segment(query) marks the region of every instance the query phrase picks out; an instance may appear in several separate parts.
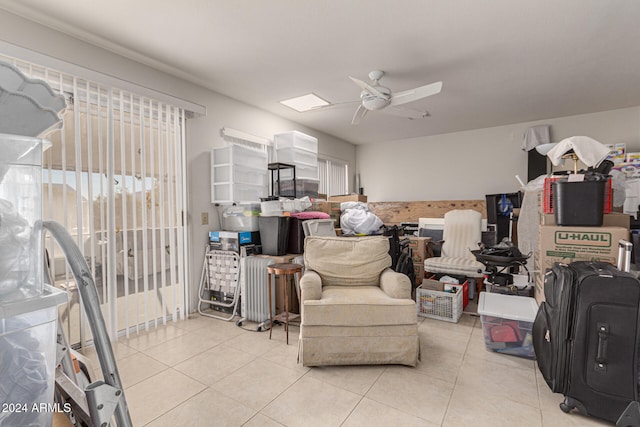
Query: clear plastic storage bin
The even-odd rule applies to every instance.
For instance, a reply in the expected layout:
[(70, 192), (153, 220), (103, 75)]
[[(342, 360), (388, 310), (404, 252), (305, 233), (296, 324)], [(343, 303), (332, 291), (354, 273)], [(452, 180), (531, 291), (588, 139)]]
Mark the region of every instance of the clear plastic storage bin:
[(278, 162), (284, 163), (293, 164), (298, 168), (298, 166), (317, 166), (317, 153), (301, 149), (295, 148), (285, 149), (276, 149), (276, 155)]
[(507, 354), (530, 359), (535, 359), (532, 337), (532, 327), (537, 313), (538, 307), (534, 298), (520, 296), (506, 295), (496, 293), (482, 292), (479, 299), (478, 312), (481, 316), (481, 321), (487, 350), (499, 353)]
[(41, 236), (42, 204), (42, 151), (49, 143), (41, 139), (0, 134), (0, 301), (4, 302), (38, 296), (42, 291), (42, 268), (43, 264)]
[(231, 146), (215, 149), (213, 149), (213, 165), (225, 165), (227, 164), (238, 165), (255, 169), (266, 170), (268, 162), (268, 155), (266, 151), (260, 151), (236, 145), (231, 145)]
[(300, 149), (312, 152), (317, 153), (318, 149), (318, 140), (314, 137), (298, 131), (292, 131), (274, 135), (275, 149), (291, 148)]
[(268, 189), (266, 185), (255, 185), (243, 184), (226, 183), (222, 184), (212, 184), (212, 200), (219, 202), (253, 202), (258, 201), (262, 198), (267, 197)]
[(46, 426), (52, 424), (52, 414), (51, 409), (53, 403), (56, 360), (56, 326), (58, 310), (57, 306), (66, 302), (67, 293), (46, 285), (41, 295), (31, 298), (0, 304), (0, 404), (2, 408), (0, 412), (0, 427), (27, 426)]
[(239, 232), (244, 231), (259, 231), (258, 217), (259, 217), (261, 211), (261, 207), (260, 203), (253, 203), (251, 204), (240, 204), (236, 206), (228, 206), (223, 208), (222, 213), (222, 229), (225, 231), (235, 231)]
[(280, 196), (285, 197), (293, 197), (300, 198), (306, 196), (312, 198), (318, 198), (319, 179), (296, 179), (296, 184), (295, 193), (294, 195), (293, 180), (282, 181), (280, 184)]
[[(301, 179), (318, 180), (318, 167), (316, 164), (315, 166), (299, 163), (295, 165), (296, 179)], [(280, 178), (282, 181), (292, 179), (293, 177), (293, 171), (290, 169), (284, 169), (280, 171)]]
[(229, 182), (254, 185), (268, 185), (268, 170), (264, 169), (256, 169), (239, 166), (229, 165), (215, 167), (213, 170), (213, 178), (215, 183), (222, 183)]

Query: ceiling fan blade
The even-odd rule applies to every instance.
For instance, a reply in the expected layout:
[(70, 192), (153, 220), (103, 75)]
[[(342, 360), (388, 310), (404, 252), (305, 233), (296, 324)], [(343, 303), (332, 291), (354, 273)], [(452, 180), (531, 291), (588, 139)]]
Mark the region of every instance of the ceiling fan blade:
[(348, 77), (362, 89), (370, 93), (371, 94), (383, 99), (387, 100), (389, 99), (389, 95), (387, 95), (381, 92), (374, 87), (363, 81), (350, 76)]
[(360, 105), (357, 109), (353, 116), (351, 124), (355, 125), (359, 124), (360, 120), (367, 114), (368, 110), (362, 105)]
[(321, 106), (313, 107), (309, 110), (307, 111), (315, 111), (329, 109), (336, 107), (349, 106), (351, 106), (355, 104), (361, 104), (361, 100), (356, 100), (352, 101), (349, 101), (332, 103), (330, 104)]
[(379, 111), (381, 111), (393, 115), (410, 119), (416, 119), (425, 118), (431, 115), (426, 111), (421, 111), (404, 107), (390, 105)]
[(390, 105), (395, 106), (400, 105), (411, 102), (430, 96), (440, 93), (442, 86), (442, 81), (434, 83), (409, 90), (397, 93), (392, 96)]

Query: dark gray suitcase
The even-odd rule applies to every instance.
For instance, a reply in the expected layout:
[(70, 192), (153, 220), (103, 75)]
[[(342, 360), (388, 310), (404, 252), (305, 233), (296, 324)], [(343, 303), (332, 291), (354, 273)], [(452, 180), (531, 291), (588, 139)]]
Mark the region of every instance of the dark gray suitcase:
[[(640, 281), (634, 276), (607, 263), (581, 261), (568, 264), (557, 263), (545, 273), (545, 301), (541, 304), (533, 326), (533, 339), (538, 367), (552, 391), (564, 394), (565, 400), (559, 407), (566, 412), (576, 409), (583, 414), (614, 422), (619, 426), (640, 426), (640, 406), (638, 402), (638, 380), (639, 333)], [(627, 258), (628, 242), (621, 242), (625, 251), (619, 259)]]

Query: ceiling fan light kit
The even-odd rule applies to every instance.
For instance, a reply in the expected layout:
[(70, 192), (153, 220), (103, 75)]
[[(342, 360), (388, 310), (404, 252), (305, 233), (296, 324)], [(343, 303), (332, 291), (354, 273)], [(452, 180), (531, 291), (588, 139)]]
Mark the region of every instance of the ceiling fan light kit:
[(399, 106), (430, 96), (440, 93), (442, 86), (442, 81), (437, 82), (394, 94), (390, 89), (380, 84), (380, 79), (384, 76), (384, 72), (380, 70), (375, 70), (370, 72), (368, 76), (371, 81), (371, 83), (349, 76), (352, 81), (362, 89), (360, 96), (361, 103), (356, 110), (352, 119), (352, 124), (358, 124), (361, 119), (366, 115), (368, 111), (379, 111), (410, 119), (416, 119), (431, 116), (427, 111), (421, 111)]

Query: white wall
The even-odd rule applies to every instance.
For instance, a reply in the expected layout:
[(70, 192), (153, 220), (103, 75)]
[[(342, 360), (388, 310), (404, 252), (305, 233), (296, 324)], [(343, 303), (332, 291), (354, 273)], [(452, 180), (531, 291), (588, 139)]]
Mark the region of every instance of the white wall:
[[(88, 44), (61, 33), (0, 10), (0, 40), (58, 59), (134, 83), (138, 85), (207, 107), (207, 116), (189, 120), (187, 124), (187, 149), (189, 205), (188, 220), (191, 242), (191, 288), (197, 290), (203, 259), (203, 253), (208, 237), (208, 231), (218, 229), (216, 211), (210, 201), (210, 149), (223, 144), (220, 134), (221, 127), (230, 127), (255, 135), (270, 138), (273, 134), (297, 129), (319, 139), (319, 154), (346, 160), (353, 175), (355, 168), (355, 146), (346, 142), (234, 100), (100, 48)], [(209, 213), (209, 225), (200, 224), (201, 213)], [(193, 306), (198, 297), (193, 291), (191, 301)]]
[(391, 201), (484, 199), (485, 194), (492, 194), (517, 191), (519, 185), (515, 178), (516, 173), (525, 181), (527, 176), (527, 154), (521, 150), (523, 132), (529, 127), (538, 124), (550, 124), (552, 140), (556, 142), (568, 137), (579, 135), (589, 136), (605, 144), (626, 143), (629, 151), (640, 151), (640, 106), (624, 109), (489, 128), (385, 143), (362, 145), (357, 146), (357, 162), (362, 186), (370, 201)]

